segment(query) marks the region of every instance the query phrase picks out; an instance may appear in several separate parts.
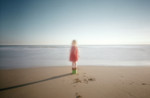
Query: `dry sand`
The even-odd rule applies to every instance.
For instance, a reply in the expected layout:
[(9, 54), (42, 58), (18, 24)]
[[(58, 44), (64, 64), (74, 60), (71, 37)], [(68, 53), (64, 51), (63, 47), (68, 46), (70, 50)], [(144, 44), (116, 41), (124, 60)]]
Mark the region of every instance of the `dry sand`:
[(82, 66), (78, 68), (78, 74), (74, 75), (71, 74), (71, 67), (53, 67), (33, 68), (20, 69), (6, 70), (0, 70), (0, 98), (150, 98), (150, 67), (117, 67), (91, 66)]

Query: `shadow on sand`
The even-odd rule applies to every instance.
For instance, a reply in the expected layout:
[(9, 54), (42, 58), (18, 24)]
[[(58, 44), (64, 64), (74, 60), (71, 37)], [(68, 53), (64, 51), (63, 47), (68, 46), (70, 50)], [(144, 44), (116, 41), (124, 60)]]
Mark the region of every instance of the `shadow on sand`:
[(67, 76), (72, 75), (72, 73), (66, 73), (68, 74), (57, 75), (59, 76), (54, 76), (50, 78), (45, 79), (33, 82), (31, 82), (23, 84), (18, 85), (5, 88), (0, 88), (0, 92), (1, 91), (12, 89), (26, 86), (38, 83), (51, 80), (64, 77)]

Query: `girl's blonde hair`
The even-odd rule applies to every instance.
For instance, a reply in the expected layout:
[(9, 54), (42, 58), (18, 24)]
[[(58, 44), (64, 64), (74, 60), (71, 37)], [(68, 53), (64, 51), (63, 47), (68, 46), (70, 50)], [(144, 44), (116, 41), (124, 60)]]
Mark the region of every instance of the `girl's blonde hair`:
[(77, 45), (77, 41), (75, 40), (73, 40), (72, 43), (73, 46), (76, 46)]

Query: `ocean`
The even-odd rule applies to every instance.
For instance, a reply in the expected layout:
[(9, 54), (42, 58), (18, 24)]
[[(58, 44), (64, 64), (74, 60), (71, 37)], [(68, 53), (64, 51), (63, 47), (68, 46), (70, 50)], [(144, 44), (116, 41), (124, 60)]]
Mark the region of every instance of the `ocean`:
[[(0, 45), (0, 69), (6, 69), (25, 68), (35, 67), (52, 66), (71, 66), (72, 63), (69, 60), (70, 46), (66, 45)], [(77, 62), (78, 66), (84, 66), (82, 65), (91, 66), (150, 66), (150, 45), (79, 45), (79, 61)]]

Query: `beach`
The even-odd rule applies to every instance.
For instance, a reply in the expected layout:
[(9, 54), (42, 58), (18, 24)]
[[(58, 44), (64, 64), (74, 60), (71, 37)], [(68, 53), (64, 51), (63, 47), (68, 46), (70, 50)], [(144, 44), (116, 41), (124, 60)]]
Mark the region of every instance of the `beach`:
[(71, 75), (71, 67), (67, 66), (58, 66), (56, 67), (35, 67), (31, 68), (13, 69), (1, 69), (0, 72), (0, 98), (149, 98), (150, 96), (150, 77), (149, 79), (150, 73), (150, 67), (148, 66), (78, 66), (78, 73), (73, 75), (72, 73)]

